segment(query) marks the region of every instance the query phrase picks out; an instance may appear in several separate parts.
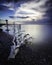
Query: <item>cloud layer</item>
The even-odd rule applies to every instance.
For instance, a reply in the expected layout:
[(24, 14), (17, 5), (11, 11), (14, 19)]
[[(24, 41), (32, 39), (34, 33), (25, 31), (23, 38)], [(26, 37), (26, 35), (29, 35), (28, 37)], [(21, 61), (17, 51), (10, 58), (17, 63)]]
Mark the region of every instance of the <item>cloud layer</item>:
[[(4, 12), (5, 9), (9, 15), (8, 11), (9, 9), (10, 14), (9, 16), (8, 14), (9, 18), (13, 18), (11, 20), (14, 18), (16, 19), (13, 19), (17, 22), (28, 23), (33, 23), (33, 24), (40, 21), (44, 21), (45, 19), (45, 21), (49, 20), (49, 15), (51, 19), (51, 15), (50, 12), (51, 6), (49, 2), (51, 1), (47, 0), (11, 0), (7, 1), (9, 0), (4, 0), (2, 4), (0, 1), (0, 11), (3, 11)], [(11, 14), (11, 11), (15, 13)], [(48, 5), (48, 3), (49, 3), (49, 4)], [(3, 15), (4, 15), (5, 14), (3, 14)]]
[(47, 9), (47, 7), (45, 7), (45, 5), (47, 1), (47, 0), (42, 1), (44, 0), (39, 0), (41, 1), (36, 2), (38, 1), (31, 1), (21, 4), (20, 7), (17, 8), (14, 16), (19, 16), (19, 18), (22, 17), (27, 17), (27, 16), (29, 17), (21, 20), (23, 21), (32, 21), (34, 19), (36, 21), (43, 18), (43, 17), (46, 13)]

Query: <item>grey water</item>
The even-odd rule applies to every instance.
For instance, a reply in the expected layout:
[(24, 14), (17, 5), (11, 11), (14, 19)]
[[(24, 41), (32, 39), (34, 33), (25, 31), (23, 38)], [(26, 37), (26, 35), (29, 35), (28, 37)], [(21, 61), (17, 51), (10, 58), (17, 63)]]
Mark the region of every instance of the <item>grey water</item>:
[[(30, 34), (31, 37), (33, 37), (33, 42), (39, 44), (37, 43), (42, 43), (50, 41), (52, 41), (52, 25), (21, 25), (21, 30), (25, 32), (22, 33), (26, 34)], [(9, 25), (9, 29), (10, 29), (9, 33), (12, 34), (13, 34), (13, 26), (11, 25)], [(18, 27), (16, 25), (15, 29), (17, 33), (18, 30)], [(4, 25), (3, 28), (4, 32), (6, 28)]]

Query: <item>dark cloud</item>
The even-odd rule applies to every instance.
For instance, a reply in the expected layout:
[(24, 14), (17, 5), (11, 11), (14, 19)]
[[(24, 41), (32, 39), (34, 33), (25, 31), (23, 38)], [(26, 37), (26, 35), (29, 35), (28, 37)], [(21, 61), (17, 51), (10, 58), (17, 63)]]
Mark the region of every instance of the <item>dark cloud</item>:
[(6, 2), (13, 2), (15, 0), (6, 0)]
[(47, 4), (46, 4), (48, 8), (47, 12), (46, 13), (46, 14), (49, 18), (48, 22), (52, 24), (52, 0), (48, 0)]
[(14, 0), (14, 2), (16, 2), (23, 1), (23, 2), (34, 1), (32, 0)]
[(15, 1), (13, 0), (0, 0), (0, 3), (11, 2)]
[(0, 11), (3, 11), (9, 9), (5, 6), (0, 5)]
[(19, 17), (19, 16), (16, 18), (20, 18), (24, 19), (29, 18), (28, 16), (24, 17)]
[(14, 18), (14, 16), (9, 16), (10, 18)]
[(16, 2), (14, 3), (19, 2), (27, 2), (32, 1), (39, 2), (41, 0), (0, 0), (0, 4), (1, 3), (9, 2), (7, 3), (12, 2)]
[(21, 1), (25, 2), (32, 1), (34, 0), (0, 0), (0, 3), (5, 2), (9, 2), (7, 3), (12, 2), (23, 2)]
[[(18, 16), (16, 18), (21, 18), (19, 19), (23, 18), (22, 19), (30, 18), (28, 16), (24, 17)], [(16, 17), (14, 16), (9, 16), (10, 18), (14, 18)]]

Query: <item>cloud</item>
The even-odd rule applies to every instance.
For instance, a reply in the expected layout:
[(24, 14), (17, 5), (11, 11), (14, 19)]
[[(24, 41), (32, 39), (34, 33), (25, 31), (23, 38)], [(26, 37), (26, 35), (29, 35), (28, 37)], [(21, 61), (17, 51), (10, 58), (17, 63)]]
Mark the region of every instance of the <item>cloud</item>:
[(25, 24), (36, 24), (42, 25), (46, 24), (44, 25), (48, 24), (52, 24), (48, 22), (49, 18), (44, 18), (44, 19), (36, 21), (33, 19), (30, 21), (26, 21), (22, 23)]
[(21, 18), (23, 19), (30, 18), (28, 16), (24, 17), (17, 16), (17, 18)]
[[(48, 0), (37, 0), (39, 1), (34, 0), (32, 1), (31, 1), (21, 4), (20, 7), (17, 8), (14, 16), (24, 17), (28, 17), (26, 16), (30, 17), (25, 19), (22, 18), (22, 21), (30, 21), (28, 20), (32, 21), (34, 18), (36, 21), (40, 19), (40, 20), (44, 18), (42, 17), (46, 14), (47, 8), (45, 5), (47, 1)], [(20, 22), (20, 19), (19, 20)]]
[(14, 3), (12, 2), (8, 3), (3, 3), (2, 6), (4, 6), (10, 10), (14, 10)]
[(0, 5), (0, 11), (7, 10), (7, 7), (5, 6)]
[[(42, 22), (43, 18), (44, 20), (50, 18), (48, 17), (52, 18), (51, 17), (50, 9), (52, 8), (50, 4), (49, 0), (17, 0), (19, 1), (15, 0), (13, 3), (13, 0), (12, 0), (9, 2), (5, 0), (6, 2), (0, 4), (0, 11), (3, 10), (1, 11), (7, 10), (8, 13), (8, 9), (10, 11), (11, 9), (13, 13), (14, 12), (12, 16), (11, 16), (11, 12), (9, 16), (11, 17), (10, 18), (15, 18), (16, 21), (19, 22), (17, 21), (21, 22), (21, 21), (25, 23), (27, 20), (30, 24), (30, 22), (35, 23), (32, 21), (36, 21), (34, 22), (38, 21), (38, 23), (40, 19)], [(48, 3), (49, 3), (49, 4), (48, 5)]]
[(11, 18), (20, 18), (24, 19), (29, 18), (28, 16), (24, 17), (18, 16), (17, 17), (13, 16), (8, 16)]

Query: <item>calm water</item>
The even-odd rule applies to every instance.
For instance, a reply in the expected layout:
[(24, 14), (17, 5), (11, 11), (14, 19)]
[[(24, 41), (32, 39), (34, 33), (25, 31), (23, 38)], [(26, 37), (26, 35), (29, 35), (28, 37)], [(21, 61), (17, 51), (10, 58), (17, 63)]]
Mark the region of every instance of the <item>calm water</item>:
[(23, 25), (22, 28), (25, 29), (25, 32), (30, 34), (34, 39), (34, 42), (39, 42), (37, 43), (42, 42), (47, 42), (47, 41), (52, 39), (52, 25)]
[[(33, 38), (33, 42), (37, 43), (44, 42), (48, 42), (49, 39), (49, 41), (52, 40), (52, 25), (22, 25), (21, 28), (21, 30), (25, 30), (24, 34), (25, 33), (29, 33), (31, 37), (32, 35)], [(13, 34), (13, 26), (9, 26), (10, 32), (8, 33)], [(18, 29), (17, 25), (15, 29), (16, 29), (17, 32)], [(3, 27), (3, 28), (5, 32), (6, 27)]]

